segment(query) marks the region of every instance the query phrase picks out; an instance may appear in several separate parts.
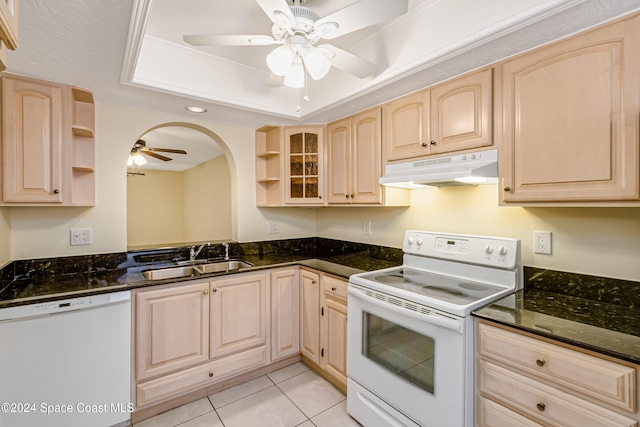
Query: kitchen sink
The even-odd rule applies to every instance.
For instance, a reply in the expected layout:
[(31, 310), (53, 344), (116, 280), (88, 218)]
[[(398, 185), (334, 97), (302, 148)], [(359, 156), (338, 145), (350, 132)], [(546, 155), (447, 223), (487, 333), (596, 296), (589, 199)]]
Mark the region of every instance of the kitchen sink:
[(148, 280), (157, 280), (186, 277), (192, 277), (200, 275), (219, 272), (234, 271), (243, 268), (252, 267), (252, 264), (241, 260), (230, 260), (226, 261), (209, 262), (204, 264), (199, 264), (184, 266), (171, 267), (152, 270), (149, 270), (142, 272), (143, 277)]

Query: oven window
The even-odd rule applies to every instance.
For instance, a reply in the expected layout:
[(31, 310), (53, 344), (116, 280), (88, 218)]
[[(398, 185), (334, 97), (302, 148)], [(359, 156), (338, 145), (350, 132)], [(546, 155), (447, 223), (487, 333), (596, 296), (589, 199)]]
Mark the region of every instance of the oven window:
[(363, 352), (364, 356), (406, 380), (432, 394), (434, 393), (434, 343), (433, 339), (371, 314), (364, 311), (363, 327), (364, 331)]

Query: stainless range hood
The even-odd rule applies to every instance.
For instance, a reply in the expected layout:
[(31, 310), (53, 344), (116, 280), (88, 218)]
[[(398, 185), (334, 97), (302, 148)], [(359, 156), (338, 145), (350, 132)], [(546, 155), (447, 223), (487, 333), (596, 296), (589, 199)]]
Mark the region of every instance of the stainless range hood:
[(450, 156), (392, 164), (385, 166), (385, 175), (378, 180), (381, 185), (405, 188), (424, 188), (430, 186), (440, 187), (444, 186), (473, 185), (489, 183), (497, 183), (498, 172), (497, 163), (497, 149), (488, 150), (461, 154)]

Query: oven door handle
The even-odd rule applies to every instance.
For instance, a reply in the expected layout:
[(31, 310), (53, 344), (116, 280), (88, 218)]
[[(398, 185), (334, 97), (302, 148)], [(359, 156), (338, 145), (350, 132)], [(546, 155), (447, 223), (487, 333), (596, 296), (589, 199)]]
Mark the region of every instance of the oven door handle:
[(463, 332), (463, 321), (461, 320), (446, 317), (440, 314), (434, 313), (421, 313), (407, 308), (403, 308), (390, 303), (385, 303), (373, 297), (369, 296), (358, 290), (348, 288), (348, 293), (354, 297), (362, 300), (377, 307), (393, 312), (400, 315), (409, 317), (416, 320), (428, 322), (428, 323), (461, 333)]

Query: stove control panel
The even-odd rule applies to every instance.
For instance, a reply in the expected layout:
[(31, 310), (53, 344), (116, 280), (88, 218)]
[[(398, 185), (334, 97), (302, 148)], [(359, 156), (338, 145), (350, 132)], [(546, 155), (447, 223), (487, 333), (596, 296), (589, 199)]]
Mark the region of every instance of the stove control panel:
[(519, 239), (484, 236), (439, 233), (410, 230), (405, 233), (403, 248), (404, 253), (408, 254), (433, 258), (447, 259), (474, 264), (510, 269), (514, 268), (519, 263), (520, 253), (520, 243)]

